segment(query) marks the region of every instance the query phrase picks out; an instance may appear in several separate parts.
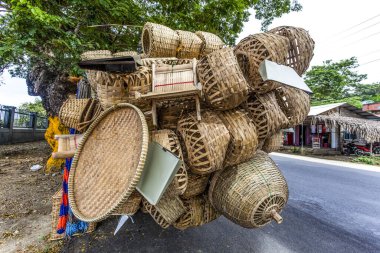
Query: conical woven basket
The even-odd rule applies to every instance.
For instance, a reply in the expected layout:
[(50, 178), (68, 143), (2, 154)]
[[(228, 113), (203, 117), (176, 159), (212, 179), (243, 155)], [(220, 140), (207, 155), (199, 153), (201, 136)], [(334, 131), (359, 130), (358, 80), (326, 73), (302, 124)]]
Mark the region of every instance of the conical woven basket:
[(208, 32), (198, 31), (195, 34), (202, 40), (202, 44), (200, 52), (200, 56), (204, 56), (220, 49), (222, 49), (225, 44), (224, 43), (217, 35)]
[(141, 40), (144, 53), (146, 55), (149, 57), (176, 57), (177, 50), (179, 43), (179, 37), (177, 33), (173, 30), (168, 27), (161, 25), (153, 23), (148, 22), (144, 26)]
[(278, 151), (283, 145), (283, 133), (281, 130), (266, 139), (263, 145), (262, 150), (268, 153)]
[(80, 123), (83, 122), (83, 117), (84, 119), (85, 115), (90, 107), (92, 100), (93, 99), (67, 99), (60, 108), (59, 115), (60, 122), (64, 125), (70, 128), (73, 128), (79, 130), (80, 128)]
[(227, 218), (239, 225), (248, 228), (253, 228), (262, 227), (274, 219), (279, 223), (283, 221), (279, 214), (287, 202), (288, 198), (288, 188), (285, 179), (271, 158), (264, 151), (257, 151), (257, 153), (251, 161), (229, 168), (217, 173), (213, 176), (209, 190), (209, 198), (215, 209)]
[(94, 80), (96, 84), (97, 95), (100, 103), (104, 109), (120, 103), (127, 103), (127, 86), (121, 75), (109, 72), (97, 71)]
[(179, 120), (177, 129), (185, 145), (187, 157), (185, 157), (186, 164), (188, 165), (193, 173), (203, 175), (222, 169), (225, 156), (230, 138), (229, 132), (220, 119), (216, 114), (210, 111), (202, 112), (202, 120), (198, 121), (195, 113), (187, 114), (189, 115), (183, 117)]
[(314, 40), (310, 37), (309, 33), (305, 29), (296, 27), (288, 26), (281, 26), (273, 29), (268, 32), (272, 33), (277, 34), (285, 37), (289, 39), (290, 44), (290, 48), (288, 52), (287, 60), (286, 64), (291, 67), (294, 68), (297, 73), (301, 76), (306, 72), (313, 57), (314, 53), (314, 48), (315, 44)]
[(183, 199), (189, 199), (193, 197), (197, 196), (203, 193), (205, 190), (209, 181), (209, 179), (210, 175), (197, 175), (190, 172), (188, 172), (188, 184), (186, 190), (182, 196), (180, 197)]
[[(180, 143), (176, 134), (171, 130), (158, 130), (151, 132), (151, 139), (159, 144), (177, 156), (181, 160), (183, 160), (183, 156), (181, 148)], [(178, 195), (182, 195), (186, 190), (188, 182), (188, 178), (186, 166), (183, 162), (175, 176), (171, 184), (173, 189), (175, 189)]]
[(176, 31), (179, 37), (179, 45), (177, 55), (178, 58), (190, 59), (199, 57), (202, 44), (203, 43), (201, 39), (194, 33), (187, 31), (178, 30)]
[(81, 54), (81, 60), (84, 61), (88, 60), (101, 59), (112, 58), (112, 54), (111, 51), (107, 50), (94, 50), (92, 51), (87, 51)]
[(133, 215), (139, 210), (141, 201), (142, 201), (142, 197), (140, 193), (138, 191), (134, 190), (128, 199), (117, 208), (112, 214), (113, 215)]
[(206, 102), (213, 108), (219, 110), (225, 110), (232, 109), (238, 106), (248, 98), (248, 85), (240, 69), (237, 61), (232, 49), (230, 48), (223, 48), (225, 49), (218, 50), (201, 58), (197, 65), (197, 71), (198, 77), (202, 85), (202, 90), (204, 94)]
[(258, 93), (266, 93), (278, 87), (272, 82), (268, 83), (264, 83), (259, 72), (259, 66), (262, 61), (269, 60), (281, 64), (286, 64), (287, 54), (289, 47), (289, 40), (282, 36), (269, 33), (258, 33), (260, 34), (251, 35), (245, 38), (238, 43), (234, 51), (237, 57), (240, 67), (250, 86), (253, 92)]
[(231, 137), (229, 145), (227, 150), (226, 157), (224, 162), (224, 166), (226, 167), (238, 164), (249, 160), (253, 157), (256, 152), (258, 144), (258, 136), (256, 131), (256, 127), (245, 111), (241, 109), (232, 109), (234, 110), (225, 111), (220, 113), (219, 116), (229, 132)]

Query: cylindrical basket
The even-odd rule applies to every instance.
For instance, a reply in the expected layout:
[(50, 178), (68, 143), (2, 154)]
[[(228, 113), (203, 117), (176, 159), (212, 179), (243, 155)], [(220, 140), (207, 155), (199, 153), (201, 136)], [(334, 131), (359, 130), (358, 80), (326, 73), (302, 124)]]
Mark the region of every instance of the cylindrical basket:
[(262, 150), (266, 152), (266, 153), (275, 152), (279, 150), (283, 145), (283, 133), (281, 130), (279, 131), (266, 139), (263, 145)]
[(179, 37), (177, 33), (173, 30), (168, 27), (158, 24), (147, 22), (144, 26), (141, 40), (144, 53), (146, 55), (149, 57), (176, 57), (177, 50), (179, 43)]
[(208, 32), (198, 31), (195, 33), (202, 41), (202, 45), (200, 51), (200, 56), (204, 56), (220, 49), (222, 49), (225, 44), (224, 43), (217, 35)]
[(243, 227), (250, 228), (262, 227), (274, 219), (279, 223), (283, 221), (279, 214), (287, 202), (288, 198), (288, 187), (285, 179), (271, 158), (264, 151), (258, 151), (253, 159), (248, 162), (229, 168), (217, 173), (213, 176), (209, 190), (209, 199), (216, 210), (235, 223)]
[(67, 99), (60, 108), (59, 115), (60, 122), (64, 125), (70, 128), (73, 128), (79, 130), (80, 128), (80, 123), (83, 122), (83, 118), (89, 109), (92, 102), (92, 99)]
[(188, 165), (193, 173), (202, 175), (209, 174), (217, 170), (222, 169), (225, 156), (230, 138), (229, 132), (220, 119), (216, 114), (210, 111), (204, 111), (202, 114), (202, 120), (198, 121), (195, 113), (191, 113), (183, 117), (179, 120), (177, 129), (180, 134), (185, 146), (187, 157), (185, 157), (186, 164)]
[(201, 83), (206, 102), (215, 109), (220, 110), (225, 110), (232, 109), (238, 106), (248, 98), (248, 85), (240, 69), (237, 61), (232, 49), (230, 48), (225, 48), (209, 54), (201, 58), (197, 65), (197, 71), (198, 77)]
[(109, 72), (97, 71), (95, 78), (97, 94), (100, 103), (104, 109), (120, 103), (127, 103), (127, 86), (121, 75)]
[(185, 192), (184, 193), (181, 197), (183, 199), (189, 199), (193, 197), (197, 196), (203, 193), (205, 190), (207, 186), (209, 179), (209, 175), (197, 175), (190, 172), (188, 172), (188, 184)]
[(125, 202), (120, 205), (112, 214), (113, 215), (133, 215), (139, 210), (142, 197), (140, 193), (136, 190), (135, 190)]
[(177, 55), (178, 58), (190, 59), (199, 57), (201, 48), (203, 42), (202, 41), (195, 33), (187, 31), (178, 30), (176, 31), (179, 37), (179, 45)]

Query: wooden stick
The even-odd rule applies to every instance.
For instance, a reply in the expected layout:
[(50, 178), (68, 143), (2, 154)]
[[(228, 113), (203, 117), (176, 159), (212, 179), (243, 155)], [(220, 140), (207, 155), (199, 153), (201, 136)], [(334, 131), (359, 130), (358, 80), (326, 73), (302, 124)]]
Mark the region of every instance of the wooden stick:
[(72, 158), (74, 156), (75, 152), (76, 151), (63, 151), (59, 152), (54, 152), (52, 153), (52, 157), (55, 159), (59, 159)]

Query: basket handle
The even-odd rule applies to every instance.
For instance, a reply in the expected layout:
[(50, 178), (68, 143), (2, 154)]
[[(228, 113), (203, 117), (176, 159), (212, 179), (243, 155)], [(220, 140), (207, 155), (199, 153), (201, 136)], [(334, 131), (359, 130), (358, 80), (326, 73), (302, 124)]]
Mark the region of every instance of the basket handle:
[(281, 224), (283, 221), (283, 219), (281, 215), (274, 209), (271, 210), (271, 215), (274, 220), (279, 224)]

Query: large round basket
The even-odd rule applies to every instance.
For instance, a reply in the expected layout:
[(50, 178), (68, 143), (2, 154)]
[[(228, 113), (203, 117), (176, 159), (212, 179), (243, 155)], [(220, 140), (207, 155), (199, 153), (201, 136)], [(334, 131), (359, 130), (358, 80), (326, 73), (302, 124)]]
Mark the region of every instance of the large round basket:
[(292, 127), (300, 124), (304, 121), (308, 114), (310, 110), (310, 98), (308, 94), (302, 90), (290, 87), (284, 85), (277, 89), (275, 91), (276, 96), (278, 104), (284, 113), (287, 117), (289, 121), (288, 125), (284, 127)]
[(227, 150), (226, 157), (224, 163), (224, 167), (232, 166), (249, 160), (253, 157), (256, 152), (258, 145), (258, 136), (256, 131), (256, 127), (245, 111), (241, 109), (232, 109), (234, 110), (225, 111), (220, 113), (219, 116), (229, 132), (231, 137), (229, 145)]
[(239, 225), (248, 228), (254, 228), (261, 227), (268, 223), (273, 219), (280, 223), (283, 221), (279, 214), (287, 202), (288, 198), (288, 187), (285, 179), (271, 158), (264, 151), (257, 151), (257, 153), (251, 161), (229, 168), (215, 174), (212, 179), (209, 191), (209, 198), (215, 209), (227, 218)]
[(179, 37), (177, 33), (173, 30), (168, 27), (158, 24), (148, 22), (144, 25), (141, 40), (144, 53), (146, 55), (149, 57), (176, 57), (177, 50), (179, 43)]
[(289, 123), (288, 119), (282, 111), (278, 104), (276, 100), (275, 94), (272, 90), (272, 92), (254, 96), (249, 98), (244, 106), (248, 113), (248, 114), (254, 123), (256, 127), (259, 140), (264, 139), (281, 129)]
[(97, 95), (100, 103), (104, 109), (120, 103), (124, 103), (127, 102), (127, 86), (123, 78), (119, 74), (107, 72), (100, 71), (96, 71), (95, 79), (96, 85)]
[(203, 42), (202, 41), (195, 33), (187, 31), (178, 30), (176, 31), (179, 37), (179, 45), (177, 55), (178, 58), (190, 59), (199, 57), (201, 48)]
[(210, 111), (202, 112), (202, 120), (198, 121), (195, 113), (188, 114), (187, 116), (183, 117), (179, 120), (177, 129), (180, 134), (185, 146), (187, 157), (185, 157), (186, 164), (188, 165), (193, 173), (203, 175), (222, 169), (225, 156), (230, 138), (229, 132), (220, 119), (216, 114)]
[(141, 201), (142, 201), (142, 197), (140, 193), (136, 190), (134, 190), (128, 199), (117, 208), (112, 214), (113, 215), (133, 215), (139, 210)]
[(290, 44), (290, 48), (288, 52), (287, 61), (287, 65), (295, 69), (296, 72), (301, 76), (306, 72), (313, 57), (314, 53), (314, 48), (315, 44), (314, 40), (310, 37), (309, 33), (305, 29), (296, 27), (288, 26), (281, 26), (273, 29), (268, 32), (272, 33), (277, 34), (285, 37), (289, 39)]
[(183, 199), (189, 199), (198, 195), (202, 194), (205, 190), (209, 181), (209, 175), (199, 175), (188, 172), (188, 184), (186, 190), (182, 196), (180, 197)]
[(69, 193), (69, 202), (74, 215), (81, 220), (91, 222), (104, 219), (111, 214), (123, 203), (128, 199), (134, 190), (140, 178), (144, 166), (147, 153), (149, 137), (147, 125), (143, 113), (135, 106), (128, 104), (120, 104), (110, 108), (105, 111), (94, 121), (86, 132), (78, 148), (73, 160), (68, 183)]
[(259, 65), (264, 60), (269, 60), (281, 64), (286, 64), (287, 53), (289, 49), (289, 40), (282, 36), (269, 33), (258, 33), (260, 34), (251, 35), (245, 38), (238, 43), (235, 49), (235, 53), (242, 71), (252, 89), (253, 92), (258, 93), (266, 93), (278, 87), (272, 82), (268, 83), (264, 83), (259, 72)]
[(204, 56), (220, 49), (222, 49), (225, 44), (224, 43), (217, 35), (208, 32), (198, 31), (195, 34), (202, 40), (202, 44), (200, 52), (200, 56)]
[[(180, 159), (183, 160), (183, 156), (179, 140), (176, 134), (171, 130), (164, 130), (151, 131), (151, 139), (159, 144), (174, 154)], [(188, 182), (188, 178), (186, 166), (183, 162), (175, 176), (171, 184), (173, 188), (177, 191), (178, 195), (182, 195), (186, 190)]]
[(225, 110), (232, 109), (238, 106), (248, 98), (248, 85), (240, 69), (237, 61), (232, 49), (230, 48), (225, 48), (209, 54), (201, 58), (197, 65), (197, 71), (198, 77), (202, 85), (202, 90), (204, 94), (206, 102), (215, 109), (220, 110)]
[(283, 145), (283, 133), (281, 129), (280, 131), (279, 131), (266, 139), (263, 145), (262, 150), (268, 153), (278, 151)]

